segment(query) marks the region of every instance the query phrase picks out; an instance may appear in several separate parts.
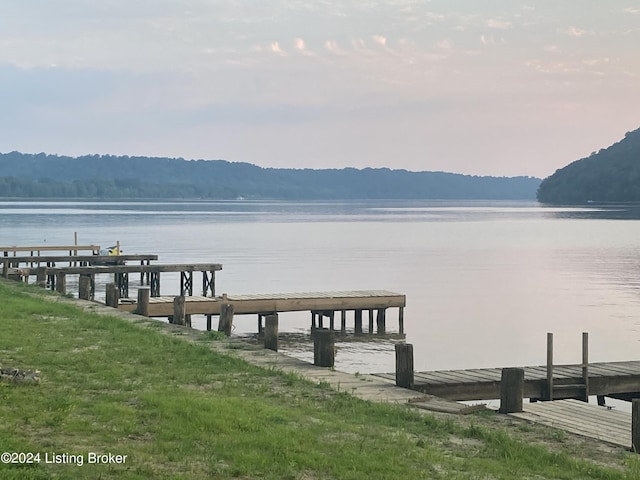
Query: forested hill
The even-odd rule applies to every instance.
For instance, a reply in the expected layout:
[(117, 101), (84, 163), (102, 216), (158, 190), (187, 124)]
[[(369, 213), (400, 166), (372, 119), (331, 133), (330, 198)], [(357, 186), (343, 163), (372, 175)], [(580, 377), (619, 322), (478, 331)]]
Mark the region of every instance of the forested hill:
[(238, 197), (249, 199), (521, 199), (534, 199), (541, 179), (526, 177), (483, 177), (437, 172), (410, 172), (405, 170), (375, 169), (285, 169), (263, 168), (251, 164), (230, 162), (219, 160), (199, 160), (189, 161), (181, 159), (96, 155), (77, 157), (12, 152), (0, 155), (0, 197), (80, 198), (219, 199), (234, 199)]
[(540, 202), (559, 204), (583, 204), (589, 202), (640, 202), (640, 129), (627, 133), (621, 141), (586, 158), (578, 160), (559, 170), (542, 182), (537, 193), (537, 197)]

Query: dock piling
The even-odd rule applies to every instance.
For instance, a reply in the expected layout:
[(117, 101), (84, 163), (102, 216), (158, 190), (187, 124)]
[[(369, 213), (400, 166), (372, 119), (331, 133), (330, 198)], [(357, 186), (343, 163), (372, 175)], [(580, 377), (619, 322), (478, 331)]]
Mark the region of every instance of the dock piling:
[(79, 291), (78, 295), (79, 299), (87, 300), (91, 300), (91, 280), (90, 276), (82, 275), (79, 278)]
[(552, 401), (553, 399), (553, 333), (547, 332), (547, 362), (546, 366), (547, 384), (547, 400)]
[(66, 294), (66, 275), (63, 273), (57, 273), (56, 276), (56, 291), (62, 294)]
[(221, 308), (219, 320), (218, 331), (225, 333), (227, 336), (231, 336), (233, 318), (234, 314), (234, 308), (233, 304), (226, 303), (222, 305), (221, 304)]
[(523, 411), (524, 381), (524, 368), (503, 368), (501, 375), (500, 404), (499, 413), (518, 413)]
[(105, 304), (110, 307), (117, 308), (119, 303), (119, 289), (115, 283), (110, 283), (106, 285), (106, 295)]
[(640, 453), (640, 399), (634, 398), (632, 401), (632, 451), (636, 453)]
[(588, 332), (582, 332), (582, 375), (584, 386), (584, 390), (581, 400), (588, 403), (589, 399), (589, 373), (588, 336)]
[(186, 304), (184, 295), (174, 297), (174, 308), (173, 323), (180, 325), (187, 325), (186, 316)]
[(47, 278), (46, 267), (40, 266), (37, 268), (36, 281), (37, 285), (42, 288), (46, 288)]
[(137, 292), (137, 304), (136, 313), (145, 316), (149, 316), (149, 309), (150, 291), (150, 287), (140, 287)]
[(334, 333), (331, 329), (318, 328), (313, 331), (314, 343), (314, 365), (322, 367), (334, 367), (335, 363), (335, 338)]
[(382, 308), (377, 310), (377, 314), (376, 318), (377, 322), (377, 333), (383, 335), (386, 333), (386, 309)]
[(266, 349), (269, 349), (278, 352), (278, 313), (273, 313), (273, 314), (265, 316), (264, 341), (264, 345)]
[(396, 374), (396, 385), (405, 388), (412, 388), (414, 384), (414, 368), (413, 345), (402, 342), (395, 344)]
[(355, 318), (354, 321), (354, 333), (357, 334), (362, 334), (363, 332), (362, 324), (363, 314), (363, 310), (361, 309), (356, 309), (354, 313)]

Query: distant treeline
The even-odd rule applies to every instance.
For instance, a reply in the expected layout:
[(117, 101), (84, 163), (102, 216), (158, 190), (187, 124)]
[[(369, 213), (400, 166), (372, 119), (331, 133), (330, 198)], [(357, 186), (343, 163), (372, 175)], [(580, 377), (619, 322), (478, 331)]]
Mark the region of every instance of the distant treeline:
[(284, 169), (264, 168), (246, 163), (229, 162), (222, 160), (190, 160), (165, 158), (93, 155), (78, 157), (13, 152), (0, 155), (0, 197), (81, 198), (113, 199), (117, 198), (182, 199), (284, 199), (288, 200), (345, 199), (534, 199), (541, 179), (529, 177), (484, 177), (438, 172), (413, 172), (383, 168), (305, 169)]
[(586, 158), (576, 161), (557, 171), (541, 183), (537, 196), (538, 200), (545, 203), (564, 204), (582, 204), (590, 202), (640, 202), (640, 129), (627, 133), (621, 141)]

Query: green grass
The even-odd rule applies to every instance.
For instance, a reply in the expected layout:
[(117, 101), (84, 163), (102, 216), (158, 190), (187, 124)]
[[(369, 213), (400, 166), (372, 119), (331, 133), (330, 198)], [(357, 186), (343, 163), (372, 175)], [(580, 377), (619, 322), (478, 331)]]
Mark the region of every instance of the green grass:
[(490, 418), (478, 417), (468, 424), (421, 414), (410, 408), (369, 403), (320, 385), (310, 384), (296, 375), (255, 367), (233, 357), (233, 348), (228, 355), (213, 352), (207, 344), (218, 339), (207, 333), (195, 344), (117, 318), (86, 313), (65, 302), (48, 302), (33, 295), (34, 288), (0, 282), (0, 366), (41, 370), (41, 383), (34, 385), (0, 382), (0, 451), (81, 454), (85, 460), (89, 452), (128, 455), (124, 464), (78, 466), (73, 464), (0, 465), (0, 479), (200, 479), (221, 478), (264, 479), (467, 479), (557, 478), (638, 479), (638, 463), (634, 456), (621, 454), (612, 469), (576, 458), (562, 449), (564, 437), (552, 438), (560, 448), (554, 450), (522, 440), (531, 433), (522, 429), (516, 437), (502, 428), (492, 428)]

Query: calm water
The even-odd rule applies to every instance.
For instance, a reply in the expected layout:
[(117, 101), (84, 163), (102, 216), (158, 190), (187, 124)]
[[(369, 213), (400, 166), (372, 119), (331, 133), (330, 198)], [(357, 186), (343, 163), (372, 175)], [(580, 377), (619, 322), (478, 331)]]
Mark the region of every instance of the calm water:
[[(590, 359), (596, 361), (640, 359), (640, 221), (637, 212), (627, 207), (589, 208), (545, 208), (536, 203), (492, 202), (430, 202), (294, 203), (240, 201), (234, 202), (154, 203), (0, 202), (0, 245), (72, 244), (75, 231), (81, 244), (113, 245), (119, 240), (125, 253), (157, 253), (162, 263), (213, 262), (224, 264), (217, 277), (217, 292), (244, 293), (332, 290), (385, 289), (407, 294), (405, 325), (408, 342), (414, 343), (415, 363), (418, 370), (545, 364), (546, 332), (555, 332), (556, 362), (579, 362), (582, 330), (590, 332)], [(393, 340), (366, 342), (358, 340), (339, 344), (337, 369), (363, 372), (394, 371)], [(281, 314), (281, 331), (286, 331), (283, 349), (303, 358), (312, 359), (308, 313)], [(254, 315), (235, 317), (236, 335), (255, 331), (256, 324)], [(176, 293), (179, 281), (162, 278), (163, 293)], [(397, 329), (396, 311), (389, 313), (388, 329)], [(203, 319), (197, 319), (196, 327), (203, 328)]]

